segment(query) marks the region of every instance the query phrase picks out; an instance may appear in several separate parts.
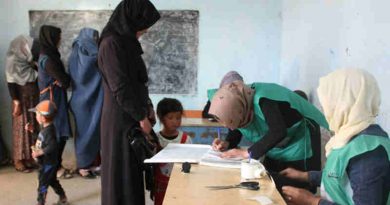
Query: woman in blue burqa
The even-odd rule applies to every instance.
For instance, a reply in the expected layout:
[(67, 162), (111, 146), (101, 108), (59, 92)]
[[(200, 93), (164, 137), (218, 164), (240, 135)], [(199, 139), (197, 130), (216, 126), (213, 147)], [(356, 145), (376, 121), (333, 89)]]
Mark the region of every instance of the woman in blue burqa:
[(69, 74), (71, 78), (72, 94), (70, 101), (70, 108), (74, 116), (76, 128), (75, 148), (76, 150), (77, 166), (79, 170), (79, 174), (83, 177), (91, 178), (95, 177), (92, 171), (95, 159), (98, 157), (100, 148), (100, 122), (101, 110), (103, 102), (103, 90), (101, 82), (101, 77), (97, 67), (97, 58), (98, 50), (97, 41), (99, 37), (98, 31), (91, 28), (83, 28), (80, 32), (78, 37), (74, 41), (72, 47), (72, 52), (69, 59)]

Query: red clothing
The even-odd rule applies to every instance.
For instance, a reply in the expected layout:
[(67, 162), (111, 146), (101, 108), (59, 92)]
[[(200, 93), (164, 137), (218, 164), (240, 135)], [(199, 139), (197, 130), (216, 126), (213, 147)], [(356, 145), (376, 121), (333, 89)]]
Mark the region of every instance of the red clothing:
[[(169, 181), (170, 175), (170, 170), (167, 174), (166, 172), (174, 165), (171, 163), (160, 163), (155, 170), (155, 187), (154, 204), (157, 205), (162, 205), (165, 195)], [(187, 140), (188, 136), (184, 131), (181, 137), (180, 144), (185, 144)]]

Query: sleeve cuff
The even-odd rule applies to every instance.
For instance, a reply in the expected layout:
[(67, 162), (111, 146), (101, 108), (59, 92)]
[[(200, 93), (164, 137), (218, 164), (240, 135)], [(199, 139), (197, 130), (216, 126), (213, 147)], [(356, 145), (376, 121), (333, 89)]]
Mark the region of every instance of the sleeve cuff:
[(309, 182), (313, 185), (318, 187), (318, 185), (319, 187), (321, 183), (322, 173), (321, 171), (309, 171), (308, 174)]

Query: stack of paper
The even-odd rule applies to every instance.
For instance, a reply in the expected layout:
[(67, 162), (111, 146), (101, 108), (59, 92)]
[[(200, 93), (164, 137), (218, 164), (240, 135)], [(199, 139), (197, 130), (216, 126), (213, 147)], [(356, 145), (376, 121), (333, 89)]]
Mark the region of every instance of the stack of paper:
[(193, 163), (199, 163), (200, 160), (204, 154), (208, 152), (211, 148), (211, 146), (209, 145), (191, 144), (182, 144), (170, 143), (163, 149), (161, 151), (151, 158), (144, 161), (144, 163), (182, 163), (186, 162)]
[(228, 159), (224, 158), (221, 158), (221, 152), (214, 151), (210, 145), (190, 144), (177, 144), (171, 143), (157, 154), (151, 158), (144, 161), (144, 163), (182, 163), (186, 162), (193, 163), (198, 163), (202, 165), (230, 168), (240, 168), (242, 158), (232, 158)]
[(207, 151), (207, 153), (203, 155), (199, 163), (200, 165), (204, 165), (220, 167), (229, 168), (240, 168), (241, 166), (241, 162), (242, 158), (228, 158), (230, 159), (225, 158), (221, 158), (222, 152), (218, 152), (211, 149)]

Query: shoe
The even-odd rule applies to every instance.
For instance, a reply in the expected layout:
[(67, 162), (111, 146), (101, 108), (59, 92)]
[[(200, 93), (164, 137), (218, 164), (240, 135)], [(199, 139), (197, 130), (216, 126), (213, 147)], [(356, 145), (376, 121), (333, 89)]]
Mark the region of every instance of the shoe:
[(97, 176), (100, 176), (101, 175), (101, 171), (100, 170), (96, 170), (91, 172)]
[(56, 173), (57, 178), (63, 178), (63, 177), (65, 173), (65, 169), (63, 167), (59, 167), (61, 168), (57, 170), (57, 175)]
[(79, 169), (78, 173), (79, 173), (80, 176), (86, 179), (92, 179), (96, 178), (96, 176), (91, 170), (85, 169)]
[(63, 168), (62, 166), (57, 172), (57, 178), (62, 179), (68, 179), (73, 178), (73, 172), (71, 170)]
[(63, 177), (64, 179), (68, 179), (73, 178), (73, 172), (71, 170), (67, 169), (65, 169), (65, 173)]
[(25, 167), (23, 163), (20, 161), (16, 161), (14, 164), (15, 170), (19, 172), (25, 173), (29, 173), (33, 171), (32, 170)]

